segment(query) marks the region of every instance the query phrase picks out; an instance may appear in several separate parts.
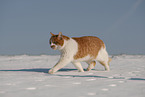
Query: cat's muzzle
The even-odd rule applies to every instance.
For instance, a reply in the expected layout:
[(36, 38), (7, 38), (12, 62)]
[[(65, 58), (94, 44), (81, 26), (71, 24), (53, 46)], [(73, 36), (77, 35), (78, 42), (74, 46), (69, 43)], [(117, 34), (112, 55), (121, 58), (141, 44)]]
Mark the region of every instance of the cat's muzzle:
[(51, 46), (52, 49), (56, 50), (56, 46), (54, 45)]

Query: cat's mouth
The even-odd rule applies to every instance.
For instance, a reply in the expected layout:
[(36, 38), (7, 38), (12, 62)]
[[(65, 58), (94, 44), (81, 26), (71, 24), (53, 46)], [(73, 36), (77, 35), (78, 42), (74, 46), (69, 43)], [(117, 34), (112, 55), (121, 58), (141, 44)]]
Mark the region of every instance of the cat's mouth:
[(56, 46), (54, 45), (53, 45), (50, 47), (54, 50), (56, 50)]

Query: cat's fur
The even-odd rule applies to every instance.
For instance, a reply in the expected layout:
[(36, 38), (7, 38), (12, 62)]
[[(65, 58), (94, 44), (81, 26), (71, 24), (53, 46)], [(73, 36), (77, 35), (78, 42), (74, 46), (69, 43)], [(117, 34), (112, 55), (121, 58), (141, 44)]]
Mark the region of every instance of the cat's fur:
[(52, 36), (51, 35), (50, 42), (51, 48), (55, 50), (59, 50), (61, 53), (61, 55), (60, 59), (56, 65), (51, 69), (50, 69), (48, 73), (52, 74), (56, 72), (60, 69), (62, 68), (69, 63), (72, 62), (77, 69), (81, 72), (85, 72), (84, 71), (82, 67), (80, 62), (83, 62), (81, 61), (88, 63), (89, 67), (88, 65), (87, 71), (88, 71), (94, 68), (96, 64), (95, 60), (96, 61), (100, 62), (105, 68), (105, 70), (109, 71), (110, 70), (109, 65), (110, 60), (111, 62), (111, 58), (108, 57), (108, 53), (107, 53), (105, 45), (102, 40), (97, 37), (91, 36), (87, 36), (81, 37), (75, 38), (77, 37), (72, 38), (62, 35), (62, 34), (60, 31), (58, 35), (54, 35), (54, 34), (50, 32)]

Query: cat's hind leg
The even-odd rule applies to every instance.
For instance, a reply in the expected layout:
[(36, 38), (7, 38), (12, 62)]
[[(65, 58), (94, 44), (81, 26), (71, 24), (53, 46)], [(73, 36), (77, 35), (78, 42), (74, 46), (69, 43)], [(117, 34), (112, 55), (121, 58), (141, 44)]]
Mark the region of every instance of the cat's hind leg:
[(106, 71), (110, 71), (109, 64), (109, 62), (101, 61), (99, 61), (100, 64), (104, 66)]
[(111, 60), (108, 55), (107, 51), (105, 50), (107, 49), (102, 47), (98, 53), (98, 55), (96, 59), (97, 61), (105, 67), (105, 70), (109, 71), (110, 70), (109, 65), (109, 63)]
[(78, 72), (84, 72), (84, 71), (80, 62), (72, 62), (75, 67), (80, 71)]
[(95, 67), (96, 63), (95, 61), (91, 61), (86, 63), (89, 65), (87, 69), (87, 71), (89, 71)]

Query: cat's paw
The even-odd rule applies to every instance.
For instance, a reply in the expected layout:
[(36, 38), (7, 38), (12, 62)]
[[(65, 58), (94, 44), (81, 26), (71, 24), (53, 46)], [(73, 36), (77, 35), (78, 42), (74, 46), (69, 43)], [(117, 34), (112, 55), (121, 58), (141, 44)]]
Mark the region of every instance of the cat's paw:
[(48, 74), (54, 74), (54, 71), (52, 69), (48, 71)]
[(92, 68), (87, 68), (87, 71), (90, 71), (91, 69)]

